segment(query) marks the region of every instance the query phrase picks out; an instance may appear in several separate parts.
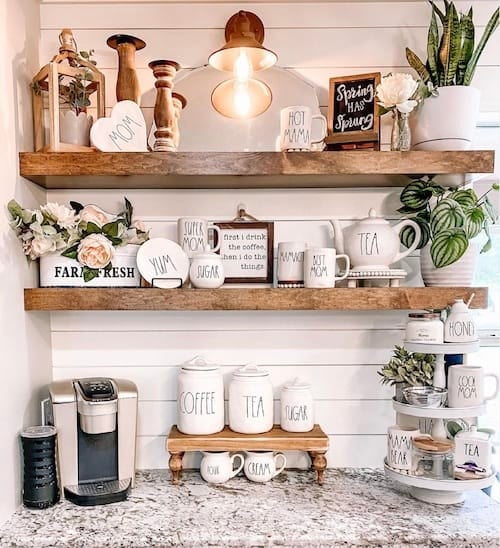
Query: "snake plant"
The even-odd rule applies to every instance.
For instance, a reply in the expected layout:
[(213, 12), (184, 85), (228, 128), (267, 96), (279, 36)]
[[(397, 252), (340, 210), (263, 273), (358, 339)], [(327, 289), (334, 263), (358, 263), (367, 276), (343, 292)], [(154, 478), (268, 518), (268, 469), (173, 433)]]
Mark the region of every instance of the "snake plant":
[(431, 20), (428, 33), (427, 46), (427, 60), (425, 64), (410, 48), (406, 48), (406, 55), (408, 62), (416, 71), (424, 83), (431, 87), (459, 85), (470, 85), (475, 72), (478, 61), (488, 41), (499, 25), (499, 8), (496, 9), (489, 20), (476, 47), (475, 44), (475, 29), (473, 21), (473, 11), (472, 6), (466, 14), (459, 14), (453, 2), (449, 0), (443, 0), (445, 8), (444, 12), (435, 4), (434, 0), (428, 0), (432, 7)]
[[(486, 193), (478, 197), (473, 189), (453, 188), (445, 188), (434, 181), (432, 177), (422, 177), (407, 184), (400, 194), (400, 200), (403, 205), (398, 211), (406, 215), (418, 224), (421, 229), (421, 233), (418, 250), (430, 242), (430, 255), (436, 268), (447, 266), (459, 260), (467, 250), (470, 240), (478, 236), (482, 230), (486, 236), (486, 241), (480, 253), (488, 251), (492, 246), (489, 231), (489, 225), (496, 222), (498, 215), (487, 194), (492, 190), (499, 191), (500, 185), (494, 183)], [(404, 227), (400, 234), (401, 243), (409, 248), (413, 243), (416, 234), (411, 227)]]

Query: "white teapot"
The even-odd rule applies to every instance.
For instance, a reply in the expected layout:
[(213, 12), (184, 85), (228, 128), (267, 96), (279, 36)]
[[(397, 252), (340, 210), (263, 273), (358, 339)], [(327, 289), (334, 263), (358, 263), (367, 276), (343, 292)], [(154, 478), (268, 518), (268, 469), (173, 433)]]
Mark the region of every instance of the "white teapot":
[[(370, 208), (368, 217), (361, 220), (342, 230), (338, 220), (330, 220), (334, 230), (334, 243), (337, 253), (345, 253), (349, 256), (351, 263), (351, 270), (361, 271), (372, 270), (388, 270), (391, 264), (401, 260), (415, 250), (420, 240), (421, 230), (417, 223), (409, 219), (402, 221), (394, 226), (381, 217), (377, 217), (375, 209)], [(415, 239), (411, 247), (403, 252), (399, 252), (400, 246), (399, 232), (406, 226), (411, 226), (415, 231)]]

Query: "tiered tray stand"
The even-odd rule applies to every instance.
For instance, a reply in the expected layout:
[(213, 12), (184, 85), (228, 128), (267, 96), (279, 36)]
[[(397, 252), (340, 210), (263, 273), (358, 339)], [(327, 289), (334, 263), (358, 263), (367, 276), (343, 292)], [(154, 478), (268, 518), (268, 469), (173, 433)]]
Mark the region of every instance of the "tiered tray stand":
[[(465, 491), (483, 489), (489, 487), (496, 482), (494, 472), (489, 477), (472, 480), (435, 479), (405, 474), (394, 470), (384, 463), (385, 472), (388, 478), (399, 482), (410, 487), (410, 493), (414, 498), (427, 502), (439, 504), (454, 504), (462, 502), (465, 498)], [(446, 437), (445, 420), (462, 418), (475, 418), (485, 413), (486, 405), (463, 408), (449, 408), (445, 407), (429, 408), (414, 406), (393, 400), (393, 407), (396, 412), (403, 415), (419, 418), (433, 418), (431, 434), (433, 438), (441, 438)], [(446, 386), (444, 359), (445, 354), (466, 354), (475, 352), (479, 350), (479, 341), (468, 343), (446, 343), (442, 344), (404, 343), (405, 348), (411, 352), (418, 352), (436, 355), (436, 363), (435, 367), (433, 385), (442, 388)]]

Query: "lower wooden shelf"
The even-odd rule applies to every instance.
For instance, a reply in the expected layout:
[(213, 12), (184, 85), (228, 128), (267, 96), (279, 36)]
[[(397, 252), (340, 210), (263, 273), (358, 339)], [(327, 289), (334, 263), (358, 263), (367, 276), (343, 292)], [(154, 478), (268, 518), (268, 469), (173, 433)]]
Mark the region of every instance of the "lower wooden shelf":
[(433, 287), (347, 288), (320, 289), (248, 288), (190, 289), (123, 288), (42, 288), (26, 289), (24, 294), (25, 310), (61, 311), (66, 310), (249, 310), (342, 310), (443, 309), (458, 298), (466, 300), (475, 293), (471, 308), (486, 308), (488, 291), (486, 287)]
[(178, 483), (182, 469), (182, 457), (186, 451), (205, 451), (278, 450), (296, 450), (307, 451), (311, 458), (312, 468), (316, 473), (317, 482), (321, 485), (327, 464), (325, 454), (329, 446), (329, 439), (317, 423), (310, 432), (300, 433), (285, 432), (276, 424), (270, 432), (259, 434), (242, 434), (234, 432), (226, 426), (222, 432), (209, 435), (192, 435), (182, 434), (175, 425), (171, 429), (166, 441), (166, 449), (170, 454), (169, 465), (172, 475), (172, 480), (174, 484)]

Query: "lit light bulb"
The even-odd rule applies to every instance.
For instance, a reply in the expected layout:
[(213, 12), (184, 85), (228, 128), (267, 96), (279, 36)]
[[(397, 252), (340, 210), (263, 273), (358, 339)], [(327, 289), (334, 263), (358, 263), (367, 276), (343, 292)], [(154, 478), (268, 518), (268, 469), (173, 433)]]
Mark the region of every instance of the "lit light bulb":
[(247, 82), (242, 82), (236, 81), (234, 85), (234, 95), (233, 100), (235, 112), (237, 113), (238, 117), (245, 118), (248, 116), (250, 110), (251, 104)]
[(250, 61), (246, 52), (243, 48), (240, 48), (240, 52), (234, 64), (234, 73), (235, 79), (239, 82), (247, 82), (251, 78), (252, 74), (252, 66)]

